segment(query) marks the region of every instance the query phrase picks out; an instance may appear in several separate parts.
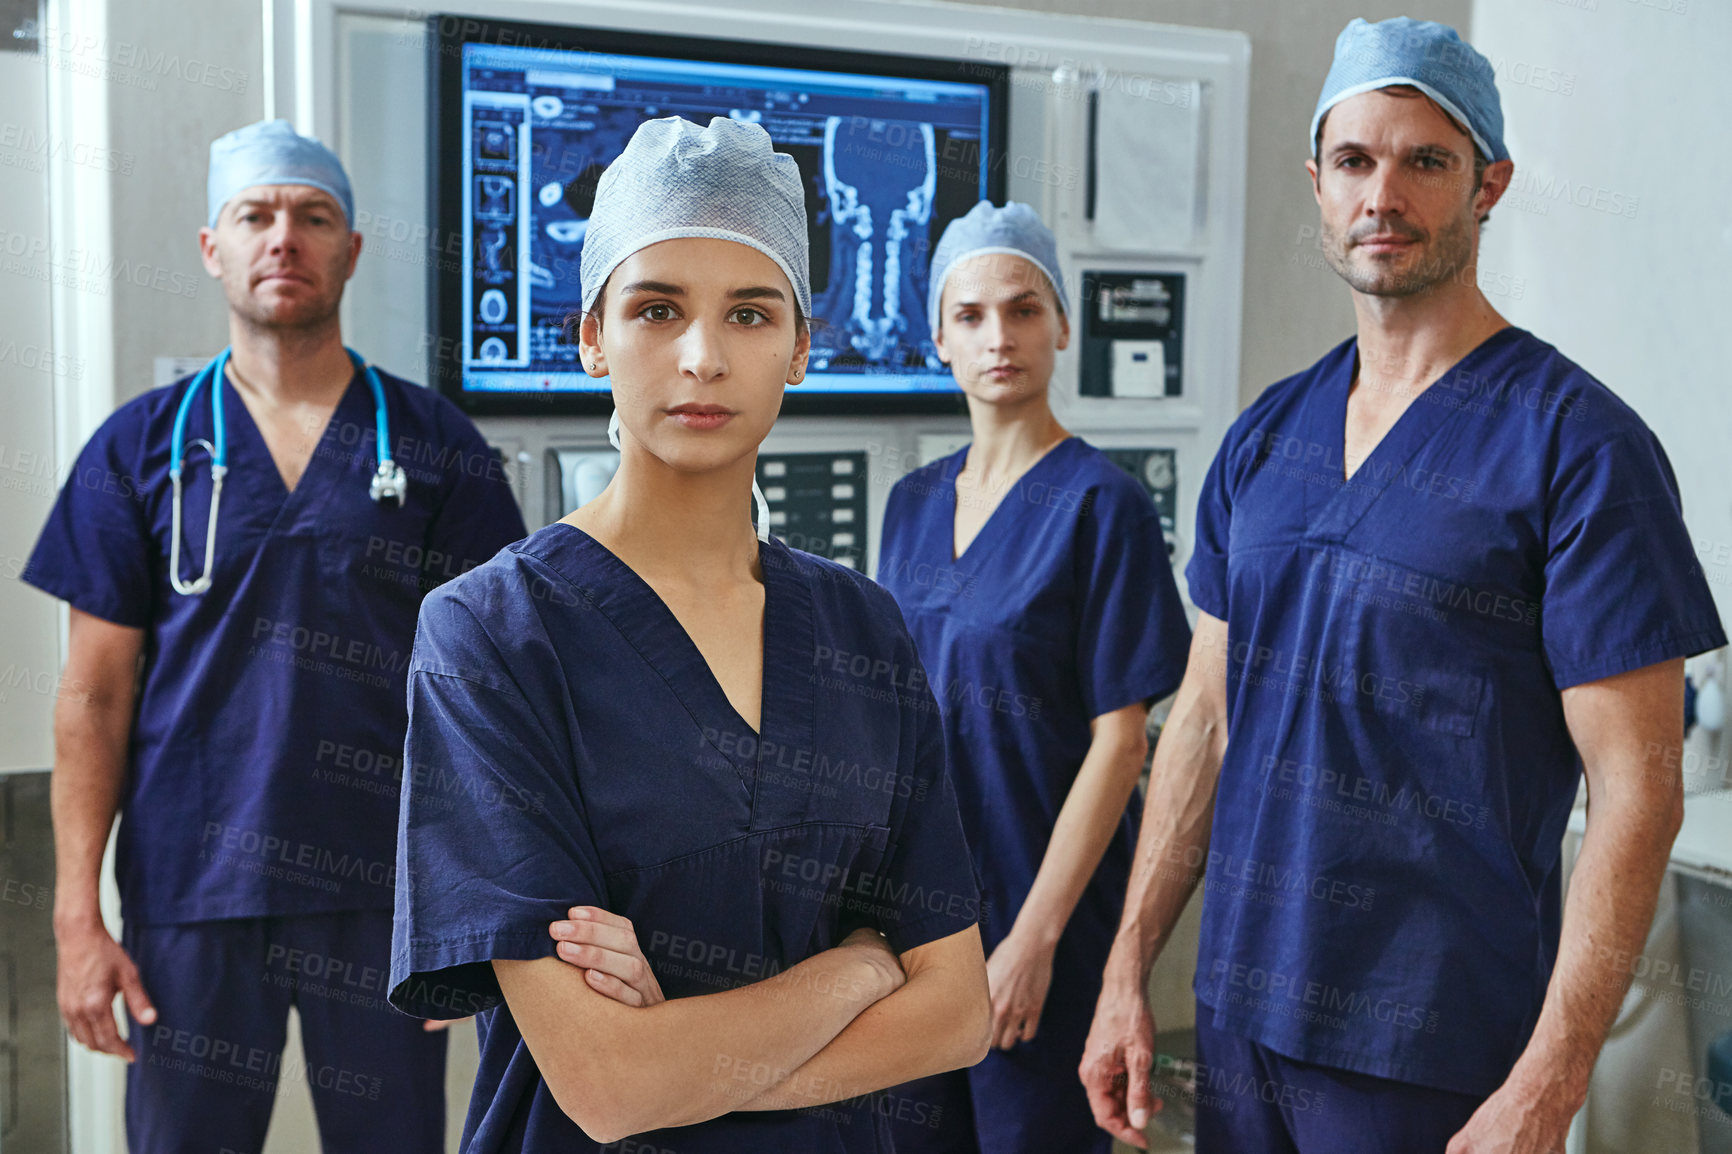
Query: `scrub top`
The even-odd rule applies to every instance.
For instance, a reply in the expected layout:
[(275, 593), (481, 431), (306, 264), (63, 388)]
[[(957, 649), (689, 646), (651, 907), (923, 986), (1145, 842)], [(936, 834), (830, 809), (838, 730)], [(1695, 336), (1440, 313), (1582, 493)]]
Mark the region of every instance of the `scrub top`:
[(890, 1151), (889, 1134), (875, 1095), (813, 1111), (741, 1112), (604, 1147), (586, 1137), (554, 1101), (496, 984), (491, 960), (554, 957), (548, 926), (573, 905), (595, 905), (628, 917), (666, 996), (679, 999), (757, 982), (835, 945), (861, 925), (879, 928), (898, 952), (960, 932), (978, 920), (978, 899), (946, 771), (938, 717), (895, 603), (859, 574), (769, 540), (759, 548), (766, 590), (761, 733), (741, 719), (678, 621), (649, 585), (591, 536), (556, 522), (427, 598), (411, 665), (407, 786), (402, 799), (391, 1001), (406, 1012), (438, 1019), (480, 1012), (481, 1057), (462, 1145), (469, 1154), (524, 1151), (678, 1150), (681, 1154)]
[[(526, 531), (500, 464), (471, 422), (449, 400), (381, 371), (395, 456), (410, 481), (405, 505), (369, 499), (375, 466), (375, 401), (362, 373), (355, 373), (294, 489), (289, 492), (245, 404), (229, 382), (223, 384), (230, 465), (219, 508), (212, 589), (183, 597), (168, 582), (172, 492), (168, 477), (172, 424), (191, 377), (149, 392), (118, 408), (80, 452), (21, 577), (96, 618), (145, 630), (143, 673), (123, 795), (116, 870), (126, 919), (144, 925), (392, 907), (395, 821), (406, 719), (405, 682), (419, 604), (428, 589), (484, 560)], [(183, 578), (202, 573), (211, 486), (207, 453), (192, 442), (214, 437), (208, 382), (188, 411), (181, 556)]]
[[(877, 578), (897, 599), (933, 680), (967, 839), (982, 881), (985, 943), (989, 951), (1006, 937), (1034, 882), (1060, 810), (1091, 744), (1090, 720), (1136, 702), (1152, 702), (1175, 689), (1183, 677), (1191, 635), (1170, 567), (1158, 512), (1140, 483), (1078, 437), (1058, 443), (1018, 479), (959, 558), (954, 556), (955, 477), (966, 462), (966, 448), (915, 471), (895, 485), (886, 507)], [(1061, 1034), (1062, 1007), (1073, 1002), (1086, 1033), (1104, 964), (1122, 910), (1136, 838), (1135, 807), (1128, 806), (1055, 951), (1055, 977), (1040, 1036)]]
[(1715, 607), (1682, 521), (1676, 481), (1658, 441), (1628, 406), (1548, 344), (1513, 326), (1497, 332), (1419, 395), (1347, 482), (1342, 457), (1347, 399), (1357, 366), (1355, 340), (1265, 392), (1232, 426), (1204, 484), (1188, 576), (1192, 600), (1227, 624), (1227, 647), (1213, 659), (1226, 672), (1230, 725), (1209, 850), (1196, 994), (1214, 1025), (1301, 1060), (1462, 1093), (1486, 1094), (1498, 1087), (1529, 1040), (1559, 946), (1561, 840), (1583, 768), (1564, 721), (1560, 690), (1726, 644)]

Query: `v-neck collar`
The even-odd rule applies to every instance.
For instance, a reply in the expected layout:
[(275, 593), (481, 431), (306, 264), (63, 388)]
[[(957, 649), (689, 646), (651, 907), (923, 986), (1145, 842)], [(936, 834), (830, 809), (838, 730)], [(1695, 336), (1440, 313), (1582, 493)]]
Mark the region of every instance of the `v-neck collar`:
[[(1487, 337), (1418, 394), (1362, 461), (1350, 479), (1345, 477), (1345, 446), (1347, 407), (1359, 363), (1356, 340), (1345, 343), (1340, 364), (1313, 400), (1313, 436), (1332, 451), (1324, 453), (1325, 467), (1332, 470), (1327, 483), (1306, 485), (1311, 537), (1323, 540), (1343, 540), (1438, 431), (1461, 411), (1458, 406), (1446, 404), (1439, 386), (1464, 373), (1472, 373), (1524, 331), (1511, 324)], [(1318, 430), (1316, 420), (1326, 427)]]
[(983, 551), (980, 547), (1001, 521), (1008, 521), (1012, 517), (1005, 511), (1012, 497), (1019, 496), (1032, 477), (1058, 455), (1080, 439), (1073, 434), (1058, 441), (1015, 479), (1006, 489), (988, 517), (960, 554), (955, 551), (955, 521), (959, 503), (956, 480), (965, 465), (972, 444), (952, 455), (951, 465), (943, 471), (950, 502), (943, 525), (943, 554), (952, 566), (959, 566), (970, 559), (979, 557)]
[[(231, 462), (259, 462), (257, 489), (260, 499), (276, 504), (271, 520), (273, 529), (289, 524), (295, 510), (306, 506), (323, 485), (328, 471), (344, 469), (355, 452), (364, 448), (373, 453), (374, 426), (369, 395), (365, 399), (369, 412), (363, 416), (356, 411), (363, 403), (363, 395), (371, 392), (360, 382), (361, 374), (358, 370), (353, 375), (322, 429), (295, 488), (289, 489), (261, 431), (240, 393), (224, 373), (222, 380)], [(352, 423), (363, 431), (354, 450), (322, 453), (345, 423)]]
[(815, 718), (815, 686), (809, 675), (815, 645), (812, 594), (790, 549), (775, 538), (759, 544), (765, 589), (762, 680), (760, 690), (760, 725), (755, 731), (739, 714), (691, 637), (653, 587), (601, 542), (567, 522), (556, 522), (549, 527), (574, 554), (566, 575), (593, 595), (593, 605), (606, 616), (623, 639), (661, 676), (700, 730), (703, 742), (732, 765), (756, 805), (757, 767), (766, 750), (811, 749)]

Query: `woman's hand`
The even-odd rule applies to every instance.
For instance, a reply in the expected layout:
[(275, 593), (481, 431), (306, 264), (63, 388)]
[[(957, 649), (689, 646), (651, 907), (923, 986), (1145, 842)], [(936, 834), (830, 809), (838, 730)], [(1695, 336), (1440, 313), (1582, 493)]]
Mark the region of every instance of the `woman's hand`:
[(992, 1046), (1010, 1051), (1017, 1043), (1035, 1038), (1051, 982), (1055, 946), (1034, 941), (1031, 935), (1020, 935), (1014, 930), (994, 949), (986, 963), (993, 1011)]
[(550, 936), (557, 941), (556, 952), (560, 959), (582, 969), (587, 984), (597, 992), (621, 1004), (637, 1007), (655, 1005), (666, 1000), (641, 948), (630, 920), (596, 907), (578, 906), (568, 910), (568, 920), (550, 923)]

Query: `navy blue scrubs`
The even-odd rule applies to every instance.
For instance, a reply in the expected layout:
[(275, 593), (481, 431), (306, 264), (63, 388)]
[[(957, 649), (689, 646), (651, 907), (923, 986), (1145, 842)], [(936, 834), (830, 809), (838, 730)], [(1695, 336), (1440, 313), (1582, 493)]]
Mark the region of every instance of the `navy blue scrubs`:
[[(258, 1148), (269, 1116), (288, 998), (301, 988), (301, 974), (284, 968), (290, 947), (377, 975), (386, 969), (408, 663), (419, 605), (428, 588), (487, 559), (525, 531), (503, 470), (474, 426), (448, 400), (381, 372), (396, 457), (410, 479), (406, 505), (373, 502), (375, 403), (363, 376), (354, 375), (292, 493), (237, 392), (224, 382), (230, 468), (220, 506), (213, 585), (203, 596), (180, 596), (169, 586), (170, 431), (190, 378), (146, 393), (116, 411), (80, 451), (22, 578), (96, 618), (145, 630), (143, 673), (121, 811), (116, 870), (130, 947), (160, 1014), (156, 1028), (130, 1027), (139, 1060), (128, 1069), (132, 1149)], [(332, 1046), (313, 1063), (386, 1077), (378, 1052), (342, 1048), (395, 1036), (399, 1061), (443, 1070), (443, 1037), (420, 1034), (374, 990), (347, 1004), (356, 1019), (327, 1033)], [(370, 1104), (366, 1115), (408, 1150), (428, 1128), (415, 1120), (440, 1109), (440, 1085), (420, 1085)], [(184, 499), (182, 575), (202, 572), (211, 480), (203, 450), (192, 449)], [(189, 411), (186, 442), (214, 436), (207, 384)], [(364, 1130), (334, 1135), (326, 1150), (380, 1148)], [(221, 964), (187, 965), (202, 927), (214, 936), (205, 955)], [(371, 916), (373, 927), (352, 924), (356, 913)]]
[(1291, 1059), (1479, 1098), (1500, 1086), (1531, 1035), (1555, 960), (1561, 926), (1559, 848), (1583, 768), (1564, 721), (1560, 690), (1724, 645), (1725, 635), (1681, 517), (1676, 481), (1658, 441), (1628, 406), (1549, 345), (1514, 327), (1497, 332), (1419, 396), (1347, 481), (1342, 460), (1346, 406), (1356, 367), (1356, 342), (1347, 340), (1306, 371), (1270, 387), (1233, 425), (1211, 469), (1199, 505), (1189, 593), (1200, 609), (1227, 622), (1226, 671), (1231, 727), (1216, 802), (1195, 989), (1203, 1022)]
[[(985, 943), (989, 953), (1009, 934), (1034, 882), (1059, 814), (1091, 743), (1091, 720), (1130, 704), (1151, 702), (1175, 690), (1183, 676), (1191, 635), (1170, 567), (1157, 511), (1139, 483), (1086, 442), (1073, 436), (1050, 449), (1009, 490), (960, 558), (954, 557), (955, 478), (965, 462), (966, 449), (932, 463), (898, 482), (887, 504), (878, 576), (903, 609), (939, 702), (966, 835), (982, 880)], [(1137, 829), (1134, 806), (1127, 808), (1055, 951), (1052, 983), (1036, 1036), (969, 1069), (914, 1083), (906, 1092), (933, 1107), (898, 1126), (899, 1151), (1106, 1151), (1111, 1140), (1095, 1126), (1077, 1071), (1127, 887)]]
[(423, 610), (410, 677), (410, 721), (402, 808), (391, 1000), (404, 1011), (439, 1019), (480, 1012), (481, 1058), (462, 1145), (469, 1154), (637, 1149), (695, 1154), (834, 1154), (891, 1150), (886, 1118), (899, 1104), (881, 1094), (812, 1111), (742, 1112), (605, 1147), (589, 1139), (556, 1104), (502, 998), (490, 962), (554, 956), (548, 925), (580, 903), (628, 916), (666, 996), (679, 999), (757, 982), (833, 946), (861, 925), (881, 929), (898, 952), (963, 931), (978, 920), (978, 896), (945, 767), (940, 722), (894, 601), (858, 574), (772, 541), (761, 546), (765, 610), (761, 733), (741, 719), (685, 631), (650, 586), (607, 549), (576, 528), (556, 522), (430, 597)]
[(1388, 1154), (1441, 1154), (1483, 1103), (1485, 1096), (1417, 1086), (1333, 1067), (1297, 1061), (1231, 1032), (1215, 1029), (1205, 1016), (1196, 1025), (1195, 1107), (1195, 1149), (1202, 1154)]

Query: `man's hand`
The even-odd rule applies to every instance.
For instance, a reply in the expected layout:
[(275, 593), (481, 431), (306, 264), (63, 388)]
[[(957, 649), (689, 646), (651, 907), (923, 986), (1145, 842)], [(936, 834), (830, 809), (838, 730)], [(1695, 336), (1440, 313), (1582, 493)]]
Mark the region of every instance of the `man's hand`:
[(666, 1000), (642, 949), (630, 920), (597, 907), (580, 906), (570, 908), (567, 920), (550, 923), (550, 935), (557, 941), (556, 952), (560, 959), (582, 969), (587, 984), (597, 992), (621, 1004), (637, 1007), (655, 1005)]
[(1014, 929), (992, 952), (987, 961), (988, 980), (993, 1009), (992, 1046), (1009, 1051), (1020, 1042), (1032, 1040), (1036, 1035), (1052, 979), (1054, 947), (1019, 936)]
[(1550, 1088), (1533, 1087), (1513, 1076), (1473, 1114), (1466, 1126), (1452, 1138), (1445, 1154), (1563, 1154), (1570, 1125), (1581, 1098)]
[(1139, 983), (1114, 978), (1110, 964), (1090, 1030), (1079, 1072), (1097, 1125), (1117, 1139), (1142, 1150), (1148, 1147), (1145, 1131), (1152, 1111), (1150, 1079), (1153, 1063), (1155, 1025)]
[(74, 1040), (96, 1052), (112, 1054), (132, 1063), (137, 1057), (132, 1046), (120, 1036), (114, 1010), (115, 994), (122, 994), (133, 1017), (145, 1026), (154, 1023), (157, 1013), (144, 988), (137, 967), (99, 921), (85, 921), (69, 927), (56, 927), (57, 963), (57, 995), (60, 1012)]

